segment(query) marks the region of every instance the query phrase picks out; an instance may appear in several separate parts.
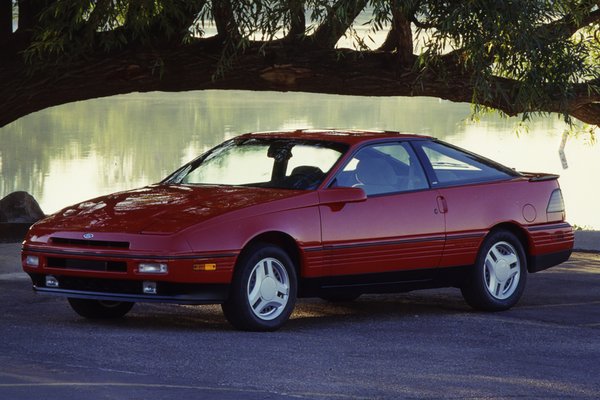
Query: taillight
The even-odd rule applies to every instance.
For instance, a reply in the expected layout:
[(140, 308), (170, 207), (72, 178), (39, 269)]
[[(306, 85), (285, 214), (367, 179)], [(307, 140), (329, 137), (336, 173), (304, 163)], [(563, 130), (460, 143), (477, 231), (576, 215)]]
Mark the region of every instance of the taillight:
[(547, 213), (553, 213), (564, 212), (565, 208), (562, 193), (560, 189), (555, 189), (552, 193), (549, 200), (547, 208)]

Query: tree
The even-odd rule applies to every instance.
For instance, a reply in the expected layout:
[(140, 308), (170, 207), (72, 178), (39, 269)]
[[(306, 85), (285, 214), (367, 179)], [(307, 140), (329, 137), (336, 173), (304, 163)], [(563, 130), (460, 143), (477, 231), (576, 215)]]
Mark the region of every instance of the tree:
[[(600, 1), (596, 0), (368, 0), (240, 0), (17, 0), (0, 0), (0, 127), (33, 111), (68, 102), (136, 91), (178, 91), (202, 89), (238, 89), (292, 91), (375, 96), (432, 96), (498, 110), (508, 115), (539, 113), (559, 113), (569, 121), (573, 117), (592, 125), (600, 125)], [(356, 35), (358, 15), (369, 15), (369, 33), (387, 32), (386, 40), (375, 49), (367, 38)], [(344, 35), (357, 36), (355, 48), (336, 48), (338, 41)], [(205, 29), (212, 24), (216, 27), (216, 35), (207, 35)], [(13, 21), (19, 22), (13, 33)]]

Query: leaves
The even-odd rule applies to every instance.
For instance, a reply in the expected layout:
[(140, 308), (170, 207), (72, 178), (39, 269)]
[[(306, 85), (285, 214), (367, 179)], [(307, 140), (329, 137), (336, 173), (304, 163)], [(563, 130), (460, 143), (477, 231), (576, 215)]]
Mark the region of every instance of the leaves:
[[(34, 71), (85, 60), (88, 56), (113, 53), (126, 48), (175, 48), (202, 43), (214, 43), (206, 48), (218, 59), (213, 78), (220, 79), (232, 70), (242, 55), (250, 51), (267, 59), (276, 53), (293, 53), (316, 47), (332, 50), (332, 57), (341, 56), (333, 49), (341, 36), (353, 38), (355, 50), (338, 59), (360, 58), (378, 51), (393, 55), (401, 48), (409, 55), (390, 67), (405, 74), (409, 63), (416, 60), (412, 71), (418, 71), (415, 87), (425, 80), (436, 80), (443, 94), (446, 77), (462, 73), (472, 91), (471, 99), (476, 108), (495, 107), (509, 114), (522, 113), (524, 119), (535, 112), (559, 112), (569, 122), (572, 115), (590, 115), (599, 107), (600, 81), (600, 5), (596, 0), (253, 0), (63, 0), (46, 2), (32, 31), (33, 36), (23, 53), (27, 62)], [(412, 58), (410, 46), (386, 46), (384, 50), (373, 50), (374, 35), (391, 31), (394, 15), (412, 23), (415, 54)], [(216, 26), (219, 34), (215, 37), (207, 37), (207, 32)], [(365, 23), (361, 26), (355, 21), (360, 12)], [(161, 74), (169, 72), (161, 66)]]
[[(421, 2), (416, 16), (428, 26), (435, 28), (429, 31), (429, 38), (424, 47), (423, 56), (428, 59), (427, 64), (439, 66), (433, 60), (442, 58), (450, 51), (460, 52), (459, 64), (471, 78), (473, 85), (473, 103), (488, 104), (496, 102), (499, 96), (511, 104), (514, 109), (524, 113), (524, 119), (531, 112), (550, 108), (562, 112), (568, 121), (569, 101), (575, 96), (574, 85), (597, 78), (600, 73), (598, 59), (598, 42), (593, 40), (593, 34), (598, 33), (598, 26), (588, 26), (573, 36), (561, 34), (586, 19), (597, 7), (590, 3), (586, 8), (584, 2), (562, 1), (551, 2), (541, 1), (500, 0), (496, 1), (480, 0), (476, 1)], [(504, 78), (519, 82), (515, 92), (508, 93), (498, 84), (497, 78)]]

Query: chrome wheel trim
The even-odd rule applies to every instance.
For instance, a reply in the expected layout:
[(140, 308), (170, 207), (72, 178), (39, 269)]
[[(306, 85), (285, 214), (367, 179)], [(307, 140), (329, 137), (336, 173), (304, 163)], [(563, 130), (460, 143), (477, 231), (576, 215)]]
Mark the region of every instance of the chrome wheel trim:
[(261, 320), (270, 321), (280, 316), (284, 311), (289, 299), (290, 280), (286, 269), (280, 261), (274, 258), (269, 257), (261, 260), (255, 265), (250, 274), (247, 286), (247, 300), (254, 315)]
[(520, 278), (521, 264), (515, 247), (506, 241), (501, 241), (494, 244), (487, 253), (484, 262), (484, 272), (483, 276), (485, 286), (489, 294), (494, 298), (498, 300), (505, 300), (514, 294), (518, 287)]

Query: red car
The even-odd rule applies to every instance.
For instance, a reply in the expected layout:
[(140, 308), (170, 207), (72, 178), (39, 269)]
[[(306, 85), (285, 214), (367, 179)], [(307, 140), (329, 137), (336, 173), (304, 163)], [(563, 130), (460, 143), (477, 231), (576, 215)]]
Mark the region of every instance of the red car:
[(430, 137), (387, 132), (300, 130), (296, 131), (245, 134), (221, 144), (187, 164), (158, 184), (93, 199), (64, 209), (32, 226), (23, 244), (22, 262), (36, 292), (66, 296), (74, 311), (87, 318), (123, 317), (136, 302), (163, 302), (183, 304), (220, 303), (227, 319), (237, 328), (248, 330), (276, 330), (288, 320), (298, 297), (315, 296), (330, 300), (351, 300), (364, 293), (402, 292), (415, 289), (452, 286), (460, 288), (467, 303), (479, 310), (505, 310), (516, 304), (524, 291), (527, 275), (568, 260), (575, 240), (572, 228), (565, 220), (565, 208), (556, 175), (522, 173)]

